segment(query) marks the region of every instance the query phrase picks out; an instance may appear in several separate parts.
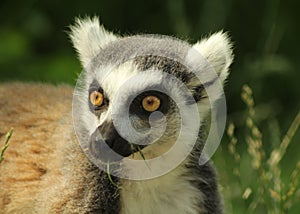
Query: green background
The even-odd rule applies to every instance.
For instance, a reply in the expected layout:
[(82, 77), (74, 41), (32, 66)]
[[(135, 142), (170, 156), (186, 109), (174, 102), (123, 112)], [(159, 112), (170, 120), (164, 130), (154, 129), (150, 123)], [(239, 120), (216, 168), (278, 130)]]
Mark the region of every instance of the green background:
[[(235, 59), (225, 91), (228, 108), (228, 120), (235, 123), (237, 136), (241, 139), (239, 150), (242, 154), (246, 148), (244, 141), (245, 130), (245, 106), (240, 98), (241, 89), (243, 84), (247, 84), (253, 89), (256, 106), (256, 122), (264, 134), (264, 149), (270, 153), (272, 135), (274, 131), (272, 124), (275, 124), (282, 137), (299, 110), (300, 104), (300, 58), (299, 52), (300, 18), (300, 1), (260, 0), (245, 1), (239, 0), (160, 0), (144, 1), (140, 0), (80, 1), (39, 1), (35, 0), (21, 1), (15, 1), (1, 0), (0, 7), (0, 82), (17, 80), (75, 84), (77, 76), (81, 68), (67, 34), (68, 26), (74, 22), (74, 17), (89, 15), (99, 15), (101, 21), (108, 30), (124, 35), (140, 33), (148, 33), (173, 35), (192, 43), (211, 33), (221, 30), (228, 31), (234, 44)], [(287, 157), (282, 161), (283, 173), (288, 183), (288, 175), (299, 159), (300, 143), (300, 135), (298, 130), (289, 148)], [(217, 154), (216, 161), (219, 171), (225, 170), (220, 162), (222, 158), (231, 165), (226, 149), (228, 140), (225, 135), (223, 142)], [(234, 213), (244, 212), (242, 206), (247, 206), (247, 201), (242, 203), (237, 199), (236, 204), (231, 205)], [(300, 206), (289, 212), (296, 213)], [(224, 181), (220, 180), (222, 185), (227, 185)], [(233, 182), (230, 177), (226, 182)]]

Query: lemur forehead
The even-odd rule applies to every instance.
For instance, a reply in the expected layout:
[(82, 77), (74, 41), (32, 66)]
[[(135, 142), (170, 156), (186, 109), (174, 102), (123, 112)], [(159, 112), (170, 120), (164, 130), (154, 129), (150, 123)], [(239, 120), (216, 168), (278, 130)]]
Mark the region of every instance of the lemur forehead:
[(108, 44), (102, 49), (99, 52), (97, 56), (92, 59), (87, 69), (89, 71), (93, 71), (100, 67), (107, 66), (117, 66), (137, 57), (138, 56), (147, 56), (151, 55), (158, 56), (162, 56), (173, 59), (177, 59), (179, 60), (184, 59), (188, 51), (191, 47), (190, 45), (180, 40), (170, 37), (164, 36), (144, 35), (142, 36), (137, 36), (127, 37), (121, 38)]
[[(196, 79), (194, 74), (185, 66), (187, 53), (191, 49), (191, 45), (171, 37), (146, 35), (146, 36), (125, 37), (110, 43), (102, 49), (99, 53), (91, 62), (88, 71), (94, 73), (96, 79), (104, 89), (106, 93), (111, 95), (121, 87), (126, 81), (139, 72), (153, 69), (171, 74), (183, 82), (188, 83)], [(155, 83), (152, 82), (158, 82), (162, 75), (153, 74), (147, 79), (143, 79), (135, 86), (129, 86), (129, 87), (138, 89), (138, 85), (142, 88), (143, 84), (150, 85)]]
[(148, 88), (160, 85), (163, 78), (163, 73), (158, 70), (152, 69), (147, 70), (142, 72), (135, 62), (131, 60), (111, 70), (103, 77), (100, 72), (96, 73), (96, 77), (95, 79), (103, 89), (107, 95), (112, 99), (118, 91), (123, 93), (130, 94), (138, 93)]

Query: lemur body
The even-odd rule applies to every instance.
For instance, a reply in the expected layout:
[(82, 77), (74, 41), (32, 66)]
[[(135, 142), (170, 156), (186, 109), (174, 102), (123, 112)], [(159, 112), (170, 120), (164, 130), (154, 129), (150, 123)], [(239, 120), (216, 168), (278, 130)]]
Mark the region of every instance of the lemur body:
[[(199, 166), (199, 158), (204, 142), (203, 137), (204, 119), (201, 123), (197, 141), (190, 155), (177, 167), (164, 175), (145, 180), (130, 180), (111, 175), (101, 170), (88, 159), (79, 144), (73, 129), (72, 116), (72, 97), (73, 89), (68, 86), (55, 86), (44, 84), (34, 84), (15, 83), (0, 85), (0, 135), (2, 142), (7, 128), (14, 127), (15, 131), (5, 155), (5, 159), (0, 165), (0, 213), (124, 213), (128, 214), (151, 213), (223, 213), (222, 202), (219, 192), (215, 170), (210, 162)], [(180, 78), (184, 78), (193, 93), (199, 93), (194, 96), (204, 116), (208, 110), (207, 101), (200, 93), (194, 81), (189, 81), (190, 75), (183, 75), (187, 72), (185, 67), (163, 58), (150, 56), (144, 57), (138, 57), (114, 69), (103, 82), (99, 81), (100, 76), (95, 69), (91, 71), (97, 63), (92, 62), (98, 54), (119, 38), (102, 28), (96, 19), (78, 20), (72, 30), (71, 37), (80, 57), (83, 67), (87, 68), (86, 88), (83, 88), (82, 103), (79, 108), (82, 113), (78, 117), (82, 121), (79, 140), (93, 134), (95, 128), (100, 131), (105, 130), (104, 135), (111, 132), (110, 108), (109, 104), (99, 113), (89, 108), (88, 101), (88, 91), (98, 83), (107, 98), (111, 103), (119, 87), (132, 76), (151, 68), (168, 72)], [(212, 64), (222, 82), (226, 79), (232, 59), (231, 46), (225, 34), (219, 33), (194, 45), (197, 50)], [(173, 123), (179, 122), (177, 116), (178, 110), (171, 101), (164, 112), (170, 120), (166, 133), (158, 143), (148, 146), (143, 149), (146, 158), (159, 156), (171, 147), (174, 143), (174, 132), (178, 131)], [(140, 128), (145, 125), (145, 121), (139, 117), (132, 117), (134, 126)], [(140, 85), (144, 87), (150, 80), (141, 80)], [(126, 155), (134, 159), (142, 159), (138, 156), (133, 157), (133, 152)], [(124, 146), (118, 152), (128, 152)]]

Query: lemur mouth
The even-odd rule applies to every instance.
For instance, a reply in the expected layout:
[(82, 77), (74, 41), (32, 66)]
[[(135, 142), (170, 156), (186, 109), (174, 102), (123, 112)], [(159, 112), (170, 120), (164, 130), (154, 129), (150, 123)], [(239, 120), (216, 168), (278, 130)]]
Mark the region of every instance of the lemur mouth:
[(123, 158), (128, 157), (133, 154), (140, 151), (148, 145), (138, 145), (130, 143), (119, 135), (112, 122), (108, 123), (105, 123), (98, 127), (91, 136), (89, 142), (89, 149), (93, 156), (97, 159), (104, 163), (113, 162), (120, 162)]

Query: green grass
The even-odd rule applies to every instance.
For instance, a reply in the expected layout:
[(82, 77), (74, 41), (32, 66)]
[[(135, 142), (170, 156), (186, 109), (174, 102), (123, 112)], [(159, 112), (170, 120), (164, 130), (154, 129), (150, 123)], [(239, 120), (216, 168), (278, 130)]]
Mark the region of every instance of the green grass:
[(0, 157), (0, 163), (4, 160), (4, 156), (5, 152), (7, 149), (9, 145), (9, 141), (13, 133), (13, 129), (11, 129), (6, 135), (4, 143), (4, 145), (1, 150)]
[[(300, 121), (300, 110), (292, 122), (286, 134), (282, 137), (280, 135), (280, 130), (274, 128), (271, 133), (272, 139), (264, 138), (264, 135), (269, 136), (268, 133), (263, 133), (256, 123), (255, 118), (256, 114), (252, 91), (247, 85), (244, 85), (241, 96), (243, 101), (247, 107), (245, 122), (245, 130), (236, 130), (233, 122), (229, 123), (227, 133), (229, 141), (226, 151), (223, 151), (227, 156), (223, 154), (223, 158), (227, 158), (227, 163), (218, 165), (218, 161), (215, 162), (219, 168), (220, 176), (226, 181), (222, 181), (223, 189), (226, 207), (228, 213), (268, 213), (272, 214), (291, 213), (298, 213), (300, 197), (299, 178), (300, 180), (300, 157), (294, 164), (288, 149), (299, 127)], [(282, 163), (286, 156), (289, 165), (293, 164), (292, 171), (287, 170)]]

